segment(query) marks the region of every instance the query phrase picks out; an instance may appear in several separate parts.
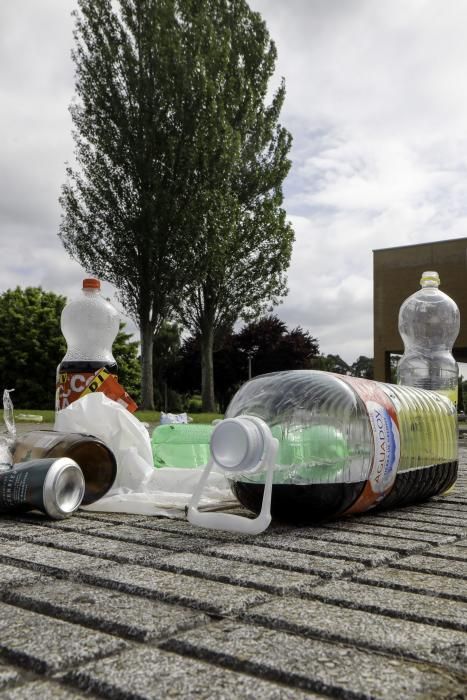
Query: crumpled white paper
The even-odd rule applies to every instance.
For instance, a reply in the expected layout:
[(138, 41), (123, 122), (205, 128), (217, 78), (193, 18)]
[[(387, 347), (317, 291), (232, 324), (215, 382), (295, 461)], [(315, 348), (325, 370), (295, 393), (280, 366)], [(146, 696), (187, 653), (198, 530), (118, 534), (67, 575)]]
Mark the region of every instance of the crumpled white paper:
[[(114, 454), (117, 462), (117, 474), (114, 484), (104, 497), (82, 509), (90, 511), (118, 512), (173, 517), (184, 516), (186, 507), (204, 468), (154, 468), (150, 439), (147, 428), (125, 408), (100, 392), (88, 394), (57, 413), (54, 429), (59, 431), (91, 434), (102, 439)], [(200, 503), (200, 508), (208, 508), (230, 504), (233, 499), (227, 480), (222, 474), (211, 472)]]

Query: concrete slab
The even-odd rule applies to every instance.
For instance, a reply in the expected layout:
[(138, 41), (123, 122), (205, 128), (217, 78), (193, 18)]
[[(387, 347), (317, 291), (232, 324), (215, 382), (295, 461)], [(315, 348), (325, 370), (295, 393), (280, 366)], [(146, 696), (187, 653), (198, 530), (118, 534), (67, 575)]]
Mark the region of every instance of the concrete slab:
[(117, 637), (93, 631), (79, 625), (73, 625), (66, 622), (11, 605), (0, 603), (0, 649), (3, 656), (10, 661), (39, 673), (50, 673), (59, 671), (81, 663), (113, 653), (126, 647), (127, 643)]
[(158, 698), (195, 698), (199, 700), (224, 700), (231, 698), (242, 700), (312, 700), (322, 696), (305, 693), (252, 676), (174, 654), (151, 648), (140, 648), (98, 662), (86, 665), (69, 673), (66, 678), (83, 689), (96, 691), (105, 697), (114, 698), (138, 698), (138, 700), (154, 700)]
[(85, 697), (134, 698), (241, 698), (273, 700), (327, 697), (431, 700), (466, 697), (467, 682), (466, 638), (467, 634), (467, 445), (460, 445), (460, 478), (453, 492), (420, 505), (333, 522), (319, 527), (297, 528), (276, 524), (258, 537), (199, 529), (182, 520), (80, 511), (65, 521), (51, 521), (37, 514), (0, 517), (0, 696), (13, 699), (78, 700)]
[(164, 643), (163, 648), (183, 654), (211, 660), (228, 668), (274, 679), (293, 686), (343, 697), (372, 698), (416, 698), (422, 700), (429, 698), (451, 698), (464, 692), (465, 686), (459, 679), (444, 670), (403, 660), (395, 656), (387, 657), (360, 650), (353, 644), (349, 646), (316, 638), (306, 638), (251, 624), (243, 625), (230, 621), (223, 621), (203, 628), (202, 633), (190, 632), (173, 638)]

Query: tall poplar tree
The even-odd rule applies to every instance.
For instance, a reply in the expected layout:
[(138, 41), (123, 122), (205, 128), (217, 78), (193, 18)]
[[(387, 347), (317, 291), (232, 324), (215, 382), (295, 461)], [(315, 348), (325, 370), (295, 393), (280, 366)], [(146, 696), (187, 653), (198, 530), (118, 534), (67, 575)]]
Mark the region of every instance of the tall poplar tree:
[(215, 411), (213, 359), (214, 340), (219, 331), (231, 327), (240, 316), (246, 322), (271, 309), (287, 291), (285, 272), (289, 264), (294, 235), (282, 207), (282, 183), (290, 168), (288, 156), (292, 137), (278, 121), (285, 94), (284, 80), (267, 105), (266, 100), (269, 83), (275, 69), (276, 49), (259, 14), (251, 11), (244, 0), (214, 0), (195, 3), (199, 8), (194, 21), (194, 31), (200, 38), (196, 58), (203, 67), (195, 88), (203, 95), (203, 119), (197, 136), (201, 154), (197, 171), (197, 233), (193, 255), (199, 273), (185, 293), (185, 302), (179, 308), (180, 318), (201, 341), (202, 400), (204, 411)]
[(64, 212), (59, 235), (66, 249), (89, 272), (114, 284), (126, 310), (140, 326), (142, 359), (142, 406), (153, 407), (153, 338), (161, 324), (177, 307), (182, 318), (200, 328), (203, 339), (203, 395), (206, 409), (213, 404), (212, 367), (212, 336), (217, 324), (235, 321), (240, 313), (257, 312), (263, 301), (276, 301), (285, 291), (284, 271), (289, 261), (293, 235), (281, 207), (281, 184), (289, 168), (290, 136), (277, 122), (285, 88), (282, 84), (268, 107), (264, 105), (268, 81), (273, 72), (276, 54), (262, 19), (242, 0), (78, 0), (75, 34), (76, 99), (71, 107), (74, 129), (76, 166), (67, 168), (68, 178), (60, 197)]

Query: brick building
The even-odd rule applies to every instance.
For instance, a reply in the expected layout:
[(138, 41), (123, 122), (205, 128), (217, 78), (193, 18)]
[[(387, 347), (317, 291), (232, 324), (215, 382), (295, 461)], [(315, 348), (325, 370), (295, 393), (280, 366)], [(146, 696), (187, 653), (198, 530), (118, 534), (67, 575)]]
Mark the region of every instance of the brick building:
[(373, 251), (374, 317), (374, 375), (376, 380), (390, 381), (390, 354), (403, 354), (403, 345), (398, 330), (398, 315), (401, 304), (408, 296), (418, 290), (421, 274), (425, 271), (434, 270), (439, 273), (441, 281), (440, 289), (454, 299), (460, 310), (461, 323), (460, 332), (453, 350), (454, 357), (459, 362), (467, 362), (467, 237), (451, 240), (383, 249)]

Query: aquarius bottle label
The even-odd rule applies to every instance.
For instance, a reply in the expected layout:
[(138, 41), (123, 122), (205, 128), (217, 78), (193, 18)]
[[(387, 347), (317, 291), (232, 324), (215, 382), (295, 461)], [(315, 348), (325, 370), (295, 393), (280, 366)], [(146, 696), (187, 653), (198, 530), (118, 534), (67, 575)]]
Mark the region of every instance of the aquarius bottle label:
[(351, 386), (364, 403), (370, 421), (374, 446), (372, 462), (369, 475), (363, 491), (351, 507), (347, 510), (346, 514), (362, 512), (374, 507), (386, 497), (394, 485), (400, 460), (400, 438), (398, 418), (394, 406), (389, 398), (377, 383), (346, 376), (335, 375)]

